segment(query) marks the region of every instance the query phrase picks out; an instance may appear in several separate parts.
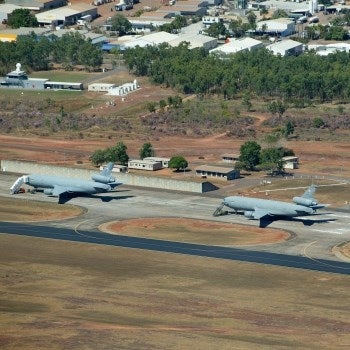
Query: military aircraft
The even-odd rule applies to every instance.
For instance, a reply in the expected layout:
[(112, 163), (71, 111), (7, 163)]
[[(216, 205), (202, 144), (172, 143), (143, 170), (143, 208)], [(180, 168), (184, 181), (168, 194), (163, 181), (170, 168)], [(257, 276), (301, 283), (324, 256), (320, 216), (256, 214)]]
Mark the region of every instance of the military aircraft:
[(22, 184), (26, 184), (33, 187), (35, 189), (43, 189), (44, 194), (51, 196), (58, 197), (59, 199), (58, 204), (63, 203), (63, 198), (73, 194), (94, 194), (108, 192), (112, 190), (123, 183), (117, 181), (111, 174), (114, 165), (111, 161), (99, 174), (92, 175), (92, 180), (84, 180), (58, 176), (30, 174), (32, 175), (25, 175), (17, 179), (10, 189), (10, 194), (15, 194), (19, 192)]
[(234, 209), (234, 213), (243, 212), (244, 216), (250, 219), (260, 220), (260, 227), (265, 227), (274, 220), (280, 218), (291, 218), (300, 216), (304, 216), (316, 214), (317, 209), (325, 208), (326, 204), (319, 204), (317, 200), (313, 197), (316, 189), (316, 185), (311, 185), (302, 196), (293, 197), (293, 203), (289, 203), (281, 201), (239, 196), (234, 196), (226, 197), (220, 207), (214, 212), (214, 216), (220, 215), (224, 206)]

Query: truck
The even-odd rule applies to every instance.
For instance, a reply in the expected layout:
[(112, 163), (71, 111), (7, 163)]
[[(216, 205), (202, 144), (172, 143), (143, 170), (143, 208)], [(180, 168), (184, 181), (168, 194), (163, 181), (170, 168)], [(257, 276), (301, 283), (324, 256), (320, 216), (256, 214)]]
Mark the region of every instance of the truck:
[(129, 10), (133, 9), (133, 1), (131, 0), (120, 0), (120, 2), (116, 5), (115, 6), (115, 10), (118, 11), (122, 11)]

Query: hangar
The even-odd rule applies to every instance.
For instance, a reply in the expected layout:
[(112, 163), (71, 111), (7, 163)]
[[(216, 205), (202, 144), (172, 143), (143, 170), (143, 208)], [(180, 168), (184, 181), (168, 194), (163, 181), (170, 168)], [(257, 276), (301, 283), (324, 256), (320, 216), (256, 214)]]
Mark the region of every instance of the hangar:
[(229, 42), (222, 45), (210, 51), (212, 53), (218, 53), (227, 54), (236, 53), (242, 51), (249, 51), (260, 48), (264, 46), (262, 42), (258, 40), (252, 38), (246, 37), (247, 38), (237, 39), (231, 39)]

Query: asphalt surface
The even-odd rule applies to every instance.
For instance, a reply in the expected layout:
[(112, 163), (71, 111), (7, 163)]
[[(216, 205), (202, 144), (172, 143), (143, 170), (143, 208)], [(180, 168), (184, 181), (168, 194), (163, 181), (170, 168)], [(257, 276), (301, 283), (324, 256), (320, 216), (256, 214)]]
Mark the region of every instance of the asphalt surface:
[[(291, 239), (283, 242), (235, 247), (218, 247), (136, 238), (106, 234), (99, 231), (99, 226), (107, 222), (137, 218), (160, 217), (177, 217), (245, 225), (258, 226), (258, 222), (249, 220), (243, 216), (237, 215), (227, 215), (213, 218), (212, 214), (222, 201), (222, 197), (172, 192), (122, 186), (115, 192), (111, 192), (103, 195), (73, 198), (68, 203), (86, 208), (84, 215), (69, 219), (28, 225), (0, 222), (0, 232), (5, 233), (74, 241), (79, 242), (120, 246), (124, 247), (193, 255), (224, 259), (228, 259), (300, 268), (345, 274), (350, 274), (350, 260), (346, 261), (344, 257), (334, 254), (333, 247), (339, 244), (350, 241), (350, 212), (344, 212), (327, 210), (323, 211), (318, 215), (287, 221), (282, 220), (271, 223), (269, 227), (287, 230), (291, 235)], [(18, 176), (1, 174), (0, 179), (0, 196), (10, 197), (9, 189)], [(47, 196), (42, 193), (31, 194), (26, 192), (15, 197), (26, 201), (37, 200), (57, 203), (57, 198)]]
[(240, 261), (265, 264), (327, 272), (350, 275), (350, 264), (343, 262), (339, 262), (324, 260), (318, 260), (300, 256), (294, 256), (249, 250), (249, 251), (241, 249), (193, 244), (166, 241), (108, 234), (97, 231), (80, 231), (76, 230), (43, 226), (1, 222), (0, 224), (1, 232), (11, 234), (51, 239), (55, 239), (94, 244), (131, 248), (197, 256)]

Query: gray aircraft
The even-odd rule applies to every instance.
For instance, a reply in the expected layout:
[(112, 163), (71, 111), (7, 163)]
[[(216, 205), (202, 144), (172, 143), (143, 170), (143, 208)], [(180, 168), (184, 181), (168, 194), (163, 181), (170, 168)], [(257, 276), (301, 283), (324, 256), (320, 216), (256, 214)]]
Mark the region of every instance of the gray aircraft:
[(270, 222), (279, 218), (292, 218), (294, 217), (311, 215), (315, 214), (317, 210), (327, 206), (323, 204), (319, 204), (317, 200), (313, 197), (316, 189), (316, 185), (311, 185), (302, 196), (293, 197), (293, 203), (289, 203), (281, 201), (239, 196), (232, 196), (224, 198), (222, 205), (214, 212), (214, 216), (219, 215), (224, 206), (234, 209), (234, 213), (243, 212), (244, 216), (250, 219), (260, 220), (260, 226), (265, 227)]
[(73, 194), (93, 194), (109, 192), (123, 183), (117, 181), (111, 174), (114, 165), (111, 161), (99, 174), (94, 174), (91, 180), (84, 180), (57, 176), (32, 174), (30, 175), (25, 175), (17, 179), (10, 189), (10, 193), (14, 194), (19, 192), (22, 184), (26, 184), (33, 187), (35, 189), (43, 189), (44, 194), (51, 196), (58, 197), (59, 199), (59, 204), (63, 202), (62, 197), (66, 197)]

